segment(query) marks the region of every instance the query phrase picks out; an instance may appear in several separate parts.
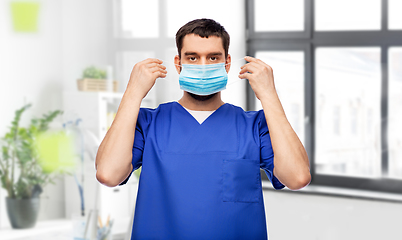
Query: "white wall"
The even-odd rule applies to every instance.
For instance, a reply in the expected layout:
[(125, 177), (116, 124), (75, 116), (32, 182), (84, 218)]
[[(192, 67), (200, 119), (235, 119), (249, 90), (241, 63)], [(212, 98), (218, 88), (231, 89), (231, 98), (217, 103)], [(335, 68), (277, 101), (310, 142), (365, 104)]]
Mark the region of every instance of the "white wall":
[[(21, 107), (26, 103), (33, 103), (32, 108), (24, 114), (21, 123), (25, 127), (29, 122), (31, 117), (38, 117), (51, 110), (62, 109), (62, 91), (76, 91), (76, 79), (80, 77), (83, 69), (89, 65), (107, 65), (107, 34), (109, 21), (107, 16), (108, 8), (108, 1), (104, 0), (35, 0), (40, 3), (38, 33), (17, 33), (13, 31), (9, 6), (10, 0), (0, 1), (0, 64), (1, 68), (0, 83), (0, 136), (4, 135), (13, 119), (15, 110)], [(41, 196), (41, 207), (39, 215), (39, 220), (62, 218), (66, 215), (64, 208), (65, 203), (64, 186), (64, 179), (58, 179), (55, 185), (48, 185)], [(5, 190), (0, 189), (0, 227), (9, 226), (4, 200), (6, 196)], [(52, 126), (59, 127), (65, 119), (59, 117)]]
[[(60, 1), (41, 0), (36, 2), (41, 3), (39, 16), (38, 33), (16, 33), (12, 29), (9, 1), (0, 1), (0, 37), (1, 41), (0, 48), (0, 64), (1, 68), (0, 83), (0, 109), (1, 113), (0, 124), (0, 136), (3, 136), (8, 129), (13, 118), (15, 110), (21, 107), (26, 103), (32, 103), (32, 107), (22, 116), (21, 125), (26, 126), (29, 122), (31, 117), (39, 117), (51, 110), (61, 109), (62, 106), (60, 94), (62, 90), (62, 64), (60, 60), (61, 50), (61, 19), (60, 17), (61, 5)], [(39, 218), (56, 217), (64, 215), (64, 211), (58, 207), (64, 199), (63, 191), (53, 186), (49, 186), (42, 195), (42, 208), (39, 214)], [(0, 226), (5, 226), (9, 225), (4, 200), (6, 193), (2, 188), (0, 194)]]
[(393, 240), (398, 240), (402, 239), (401, 223), (402, 209), (402, 203), (395, 203), (391, 202), (328, 196), (279, 191), (273, 190), (266, 190), (264, 194), (265, 207), (266, 213), (269, 236), (270, 240), (294, 239), (301, 240), (358, 240), (362, 239), (367, 240), (376, 240), (380, 239)]
[(77, 91), (77, 85), (76, 80), (82, 77), (83, 69), (91, 65), (103, 68), (114, 60), (108, 58), (108, 36), (112, 22), (110, 18), (111, 11), (109, 8), (111, 1), (103, 0), (62, 0), (61, 19), (63, 28), (62, 35), (62, 54), (60, 59), (63, 69), (63, 91)]
[(23, 124), (28, 123), (31, 116), (40, 116), (48, 111), (61, 108), (61, 98), (59, 95), (62, 89), (62, 64), (60, 60), (61, 50), (61, 20), (60, 16), (61, 6), (60, 1), (41, 0), (36, 2), (41, 2), (39, 21), (39, 29), (37, 33), (17, 33), (12, 30), (9, 1), (1, 1), (0, 6), (1, 26), (0, 30), (1, 68), (0, 82), (1, 86), (0, 103), (1, 104), (0, 135), (4, 135), (10, 123), (14, 116), (14, 111), (18, 108), (22, 107), (24, 103), (33, 103), (32, 107), (25, 115), (23, 119)]

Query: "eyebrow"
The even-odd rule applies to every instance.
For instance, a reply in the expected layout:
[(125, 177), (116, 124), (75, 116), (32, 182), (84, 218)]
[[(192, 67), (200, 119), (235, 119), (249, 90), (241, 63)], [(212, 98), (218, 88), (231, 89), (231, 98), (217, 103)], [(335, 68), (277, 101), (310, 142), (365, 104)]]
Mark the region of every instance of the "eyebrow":
[[(220, 52), (213, 52), (208, 54), (210, 56), (220, 56), (224, 55)], [(199, 55), (195, 52), (185, 52), (184, 54), (185, 56), (194, 55)]]
[(224, 55), (220, 52), (213, 52), (209, 54), (208, 55), (212, 56), (210, 55), (215, 56), (220, 56)]
[(199, 55), (195, 52), (185, 52), (184, 54), (185, 56), (192, 55)]

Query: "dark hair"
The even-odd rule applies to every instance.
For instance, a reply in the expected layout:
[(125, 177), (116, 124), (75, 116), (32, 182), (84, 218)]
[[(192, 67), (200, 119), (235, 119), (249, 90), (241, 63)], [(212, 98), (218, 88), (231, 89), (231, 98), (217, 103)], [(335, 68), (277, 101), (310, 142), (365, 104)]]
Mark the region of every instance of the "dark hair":
[(176, 34), (176, 44), (178, 51), (179, 58), (181, 57), (181, 53), (183, 42), (184, 37), (189, 34), (194, 34), (198, 35), (203, 38), (205, 37), (214, 36), (220, 37), (222, 40), (223, 47), (225, 51), (225, 57), (228, 57), (228, 52), (230, 40), (230, 36), (229, 35), (222, 25), (215, 21), (211, 19), (201, 18), (203, 19), (196, 19), (189, 22), (181, 27)]

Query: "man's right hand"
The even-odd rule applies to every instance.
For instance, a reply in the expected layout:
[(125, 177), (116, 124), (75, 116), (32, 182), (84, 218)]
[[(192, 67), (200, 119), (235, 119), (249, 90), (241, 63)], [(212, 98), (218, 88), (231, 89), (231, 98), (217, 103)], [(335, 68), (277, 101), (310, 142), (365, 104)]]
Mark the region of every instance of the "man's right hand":
[(96, 177), (100, 183), (110, 187), (116, 186), (125, 180), (132, 171), (133, 167), (132, 162), (132, 153), (136, 124), (142, 100), (153, 86), (158, 77), (162, 78), (166, 77), (166, 67), (161, 65), (162, 61), (158, 59), (147, 59), (136, 64), (133, 68), (127, 88), (120, 103), (116, 116), (112, 124), (98, 149), (95, 165), (97, 171)]
[(130, 76), (130, 79), (126, 89), (129, 91), (133, 91), (143, 98), (146, 96), (149, 91), (154, 85), (157, 78), (165, 78), (167, 73), (165, 66), (161, 65), (164, 61), (157, 59), (153, 58), (149, 58), (138, 63), (134, 66)]

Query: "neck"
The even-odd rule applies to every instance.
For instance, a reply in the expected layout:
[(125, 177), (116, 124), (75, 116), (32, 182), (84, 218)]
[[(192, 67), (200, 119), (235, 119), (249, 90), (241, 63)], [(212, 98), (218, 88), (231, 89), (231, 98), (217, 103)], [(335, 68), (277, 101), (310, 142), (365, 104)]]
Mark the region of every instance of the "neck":
[(209, 99), (201, 101), (197, 100), (192, 97), (191, 97), (189, 93), (184, 91), (183, 97), (178, 101), (182, 106), (188, 109), (198, 111), (212, 111), (217, 109), (225, 103), (221, 100), (221, 92), (219, 92)]

